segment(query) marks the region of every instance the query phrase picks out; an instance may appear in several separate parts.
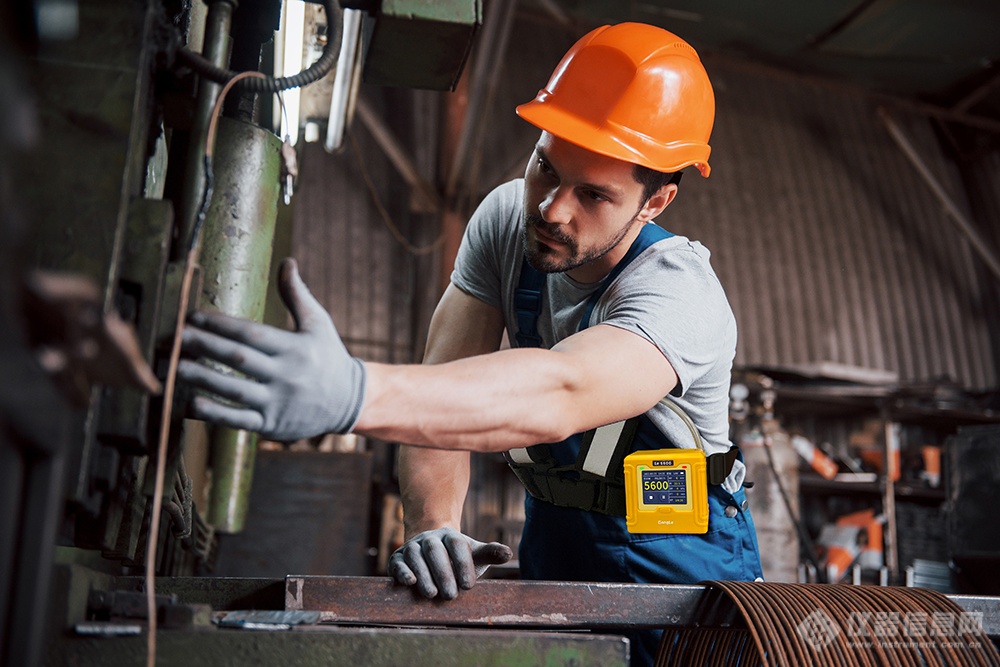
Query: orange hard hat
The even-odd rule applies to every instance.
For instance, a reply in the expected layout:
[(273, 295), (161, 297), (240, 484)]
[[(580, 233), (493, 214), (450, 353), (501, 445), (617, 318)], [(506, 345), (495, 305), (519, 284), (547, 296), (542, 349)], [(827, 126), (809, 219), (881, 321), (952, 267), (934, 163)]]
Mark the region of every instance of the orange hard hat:
[(566, 53), (546, 85), (532, 101), (517, 107), (517, 114), (530, 123), (558, 137), (597, 153), (664, 172), (673, 172), (693, 164), (705, 178), (709, 176), (709, 139), (714, 121), (715, 103), (713, 90), (707, 74), (695, 50), (681, 38), (661, 28), (639, 23), (624, 23), (598, 28), (585, 35)]

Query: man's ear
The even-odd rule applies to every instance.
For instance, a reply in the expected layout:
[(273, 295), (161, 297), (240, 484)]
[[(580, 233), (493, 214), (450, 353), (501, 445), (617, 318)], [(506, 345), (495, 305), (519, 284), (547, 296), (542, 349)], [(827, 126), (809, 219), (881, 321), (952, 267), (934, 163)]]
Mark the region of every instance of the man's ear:
[(661, 188), (649, 198), (639, 213), (639, 217), (642, 221), (647, 222), (656, 218), (674, 199), (678, 191), (678, 186), (672, 182), (659, 187)]

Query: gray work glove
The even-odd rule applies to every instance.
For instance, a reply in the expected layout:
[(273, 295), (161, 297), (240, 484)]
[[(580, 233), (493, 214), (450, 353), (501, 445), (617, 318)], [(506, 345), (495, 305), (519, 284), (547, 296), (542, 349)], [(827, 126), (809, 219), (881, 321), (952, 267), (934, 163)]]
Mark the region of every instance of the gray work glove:
[(391, 555), (387, 567), (388, 572), (398, 583), (408, 586), (416, 585), (418, 590), (424, 597), (450, 599), (457, 597), (459, 587), (466, 590), (472, 588), (478, 578), (493, 564), (504, 564), (513, 557), (511, 548), (498, 542), (485, 543), (475, 540), (452, 528), (441, 528), (423, 532), (408, 540)]
[(295, 261), (287, 258), (282, 264), (279, 273), (279, 291), (295, 322), (295, 331), (289, 331), (216, 313), (198, 312), (191, 315), (183, 333), (183, 350), (188, 355), (216, 361), (247, 376), (242, 377), (186, 359), (178, 366), (178, 378), (214, 396), (199, 395), (195, 398), (189, 416), (235, 428), (257, 432), (266, 438), (286, 442), (326, 433), (345, 433), (351, 431), (359, 416), (365, 395), (366, 371), (362, 361), (349, 355), (329, 315), (309, 291), (299, 275)]

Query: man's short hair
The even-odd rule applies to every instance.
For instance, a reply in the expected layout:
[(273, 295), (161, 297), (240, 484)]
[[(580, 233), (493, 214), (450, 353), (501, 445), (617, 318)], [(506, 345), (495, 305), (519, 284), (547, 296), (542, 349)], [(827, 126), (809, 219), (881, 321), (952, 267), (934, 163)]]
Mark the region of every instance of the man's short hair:
[(643, 186), (643, 193), (642, 202), (644, 203), (650, 199), (661, 187), (670, 183), (679, 184), (683, 172), (679, 171), (670, 173), (657, 171), (639, 164), (635, 164), (633, 174), (635, 180)]

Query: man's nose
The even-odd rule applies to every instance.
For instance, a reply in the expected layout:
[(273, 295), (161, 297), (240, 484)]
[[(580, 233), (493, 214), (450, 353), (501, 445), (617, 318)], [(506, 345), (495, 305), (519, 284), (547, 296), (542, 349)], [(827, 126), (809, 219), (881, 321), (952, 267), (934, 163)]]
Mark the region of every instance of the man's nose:
[(539, 213), (546, 222), (557, 224), (567, 224), (572, 218), (572, 208), (567, 194), (563, 188), (554, 188), (545, 195), (539, 205)]

